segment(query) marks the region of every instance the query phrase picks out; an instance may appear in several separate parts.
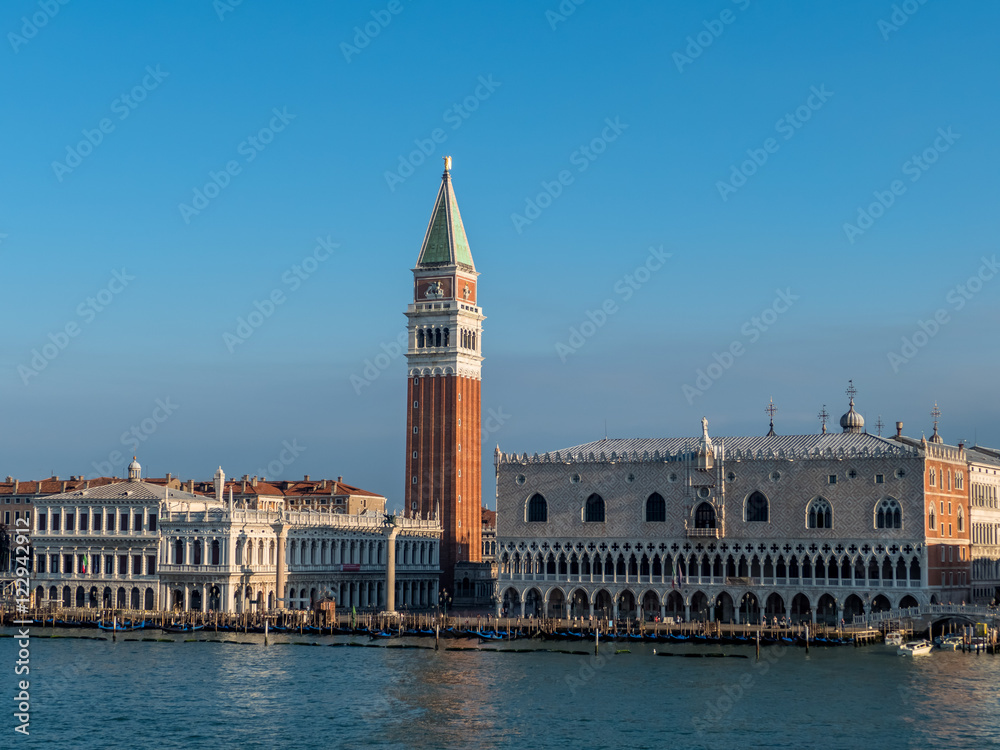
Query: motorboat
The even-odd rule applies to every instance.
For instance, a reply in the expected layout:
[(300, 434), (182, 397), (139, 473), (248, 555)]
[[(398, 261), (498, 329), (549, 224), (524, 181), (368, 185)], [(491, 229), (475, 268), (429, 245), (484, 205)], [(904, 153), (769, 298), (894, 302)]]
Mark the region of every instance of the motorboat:
[(892, 631), (885, 636), (885, 644), (888, 646), (894, 646), (898, 647), (903, 645), (903, 634), (899, 631)]
[(916, 656), (929, 654), (933, 647), (933, 643), (922, 638), (921, 640), (913, 641), (902, 644), (898, 647), (898, 654), (902, 656)]

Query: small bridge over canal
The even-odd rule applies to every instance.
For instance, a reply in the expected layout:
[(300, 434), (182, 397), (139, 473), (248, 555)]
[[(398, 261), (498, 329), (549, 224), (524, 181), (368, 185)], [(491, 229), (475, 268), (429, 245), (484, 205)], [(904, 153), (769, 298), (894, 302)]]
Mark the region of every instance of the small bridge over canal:
[(996, 626), (1000, 620), (1000, 612), (997, 608), (980, 605), (952, 604), (931, 604), (907, 608), (893, 609), (855, 616), (853, 620), (854, 626), (889, 627), (897, 623), (906, 623), (914, 630), (926, 629), (936, 622), (948, 619), (963, 620), (970, 623), (983, 622)]

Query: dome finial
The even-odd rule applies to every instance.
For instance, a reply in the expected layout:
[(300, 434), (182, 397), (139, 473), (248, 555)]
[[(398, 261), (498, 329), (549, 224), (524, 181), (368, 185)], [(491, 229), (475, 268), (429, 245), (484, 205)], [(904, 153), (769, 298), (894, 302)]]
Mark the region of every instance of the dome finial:
[(129, 481), (141, 481), (141, 466), (138, 462), (136, 456), (133, 456), (133, 461), (128, 465)]
[(850, 399), (848, 412), (841, 417), (840, 423), (844, 433), (850, 433), (859, 434), (865, 432), (864, 428), (865, 422), (863, 417), (854, 409), (854, 397), (857, 391), (853, 385), (853, 380), (849, 380), (849, 385), (845, 392)]
[(934, 419), (933, 428), (933, 434), (929, 440), (930, 442), (937, 443), (944, 443), (943, 439), (938, 432), (938, 421), (941, 415), (936, 400), (931, 415)]

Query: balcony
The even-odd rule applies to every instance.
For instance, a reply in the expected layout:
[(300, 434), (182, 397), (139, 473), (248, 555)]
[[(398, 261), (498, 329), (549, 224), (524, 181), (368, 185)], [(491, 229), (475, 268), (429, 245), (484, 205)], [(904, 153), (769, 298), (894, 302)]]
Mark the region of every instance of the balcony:
[(686, 534), (688, 538), (713, 538), (718, 539), (720, 536), (720, 529), (716, 528), (689, 528), (686, 529)]

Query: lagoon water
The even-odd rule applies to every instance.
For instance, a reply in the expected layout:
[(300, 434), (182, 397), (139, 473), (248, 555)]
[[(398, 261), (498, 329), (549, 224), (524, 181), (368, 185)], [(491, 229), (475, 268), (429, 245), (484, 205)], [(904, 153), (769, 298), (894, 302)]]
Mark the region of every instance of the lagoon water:
[[(916, 659), (899, 657), (888, 647), (810, 649), (767, 647), (758, 663), (749, 648), (629, 644), (630, 653), (615, 655), (615, 644), (601, 644), (602, 658), (554, 652), (510, 653), (443, 650), (449, 646), (478, 647), (474, 641), (441, 641), (442, 651), (381, 648), (389, 643), (434, 644), (428, 639), (377, 642), (378, 648), (327, 648), (327, 644), (368, 640), (325, 637), (278, 637), (265, 647), (261, 635), (197, 634), (208, 639), (243, 643), (125, 640), (33, 639), (31, 643), (31, 718), (29, 739), (13, 732), (15, 641), (0, 638), (0, 656), (5, 674), (3, 748), (358, 748), (362, 747), (495, 748), (732, 748), (983, 748), (1000, 744), (1000, 657), (943, 652)], [(547, 648), (592, 651), (592, 644), (517, 642), (497, 648)], [(750, 658), (684, 658), (682, 653), (739, 653)], [(48, 631), (44, 634), (93, 635), (94, 631)], [(127, 637), (167, 637), (153, 631)], [(280, 641), (317, 643), (321, 646), (287, 645)]]

